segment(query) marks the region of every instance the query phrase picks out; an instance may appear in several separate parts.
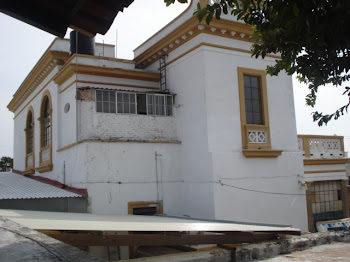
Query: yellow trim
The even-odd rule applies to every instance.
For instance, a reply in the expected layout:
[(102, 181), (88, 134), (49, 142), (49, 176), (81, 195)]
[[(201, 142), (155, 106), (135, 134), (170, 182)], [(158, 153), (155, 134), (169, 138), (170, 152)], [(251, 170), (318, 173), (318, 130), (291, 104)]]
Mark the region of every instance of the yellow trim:
[[(240, 106), (241, 130), (242, 141), (242, 145), (243, 153), (246, 157), (258, 157), (261, 155), (266, 155), (269, 157), (276, 157), (281, 154), (282, 150), (271, 150), (271, 145), (269, 123), (268, 104), (267, 97), (266, 76), (266, 72), (262, 70), (258, 70), (246, 68), (237, 67), (238, 77), (239, 94)], [(246, 111), (244, 89), (244, 75), (255, 76), (259, 78), (259, 83), (261, 95), (261, 103), (262, 111), (263, 125), (254, 125), (246, 123)], [(249, 143), (248, 132), (249, 130), (260, 131), (266, 131), (267, 143)], [(259, 152), (266, 152), (264, 153), (257, 153)]]
[(243, 155), (247, 158), (276, 158), (282, 154), (283, 150), (261, 150), (247, 149), (243, 149), (242, 151)]
[(121, 140), (105, 139), (99, 140), (86, 139), (79, 141), (66, 146), (57, 150), (56, 151), (56, 152), (60, 152), (75, 146), (82, 143), (89, 142), (95, 142), (120, 143), (146, 143), (167, 144), (182, 144), (182, 142), (180, 141), (170, 141), (152, 140), (148, 141), (140, 140)]
[(61, 85), (75, 74), (80, 74), (101, 76), (108, 77), (120, 78), (140, 80), (147, 81), (155, 82), (159, 82), (160, 76), (158, 72), (150, 72), (138, 70), (121, 69), (115, 68), (111, 68), (100, 66), (96, 66), (80, 64), (70, 63), (72, 64), (67, 64), (61, 70), (53, 79), (56, 84)]
[[(36, 168), (37, 171), (41, 173), (51, 171), (53, 167), (52, 162), (52, 142), (53, 144), (52, 137), (53, 125), (52, 112), (53, 108), (52, 103), (52, 99), (49, 90), (45, 90), (45, 91), (42, 95), (42, 97), (40, 107), (40, 116), (38, 120), (39, 120), (40, 124), (40, 140), (39, 161), (39, 168)], [(48, 100), (50, 105), (49, 113), (50, 115), (50, 144), (45, 146), (44, 143), (45, 126), (44, 119), (44, 113), (46, 100)], [(49, 149), (50, 155), (50, 159), (45, 161), (42, 160), (42, 152), (46, 150)]]
[(66, 146), (62, 148), (56, 150), (56, 152), (60, 152), (75, 146), (86, 141), (82, 140), (82, 141), (76, 142)]
[(349, 162), (349, 158), (344, 158), (340, 159), (304, 159), (304, 165), (332, 165), (341, 164), (345, 164)]
[[(54, 77), (54, 75), (40, 90), (21, 110), (14, 116), (14, 119), (16, 119), (19, 114), (25, 109), (26, 109), (27, 106), (40, 94), (42, 90), (46, 88), (51, 82)], [(20, 104), (19, 106), (21, 106)]]
[(333, 173), (340, 172), (346, 172), (346, 170), (322, 170), (320, 171), (304, 171), (304, 174), (308, 174), (321, 173), (331, 173), (335, 172)]
[(304, 134), (300, 134), (299, 133), (298, 138), (309, 138), (318, 139), (316, 138), (321, 139), (338, 139), (343, 138), (343, 136), (339, 136), (325, 135), (310, 135)]
[(133, 215), (133, 209), (136, 208), (148, 207), (156, 205), (157, 208), (155, 209), (157, 210), (156, 213), (159, 214), (163, 214), (163, 205), (161, 201), (157, 202), (158, 201), (136, 201), (134, 202), (128, 202), (128, 213), (129, 215)]
[(70, 87), (76, 83), (77, 81), (76, 80), (74, 81), (62, 90), (58, 92), (60, 93), (59, 94), (63, 93), (65, 91)]
[(31, 175), (35, 173), (35, 168), (31, 168), (33, 169), (28, 169), (22, 172), (22, 175), (29, 176), (27, 175)]
[[(225, 19), (213, 20), (209, 26), (203, 22), (199, 22), (196, 17), (192, 17), (160, 40), (135, 58), (136, 66), (139, 68), (144, 68), (158, 60), (162, 56), (169, 53), (198, 35), (202, 33), (243, 41), (254, 43), (256, 43), (249, 38), (253, 30), (251, 27), (239, 22)], [(234, 35), (230, 34), (235, 31)]]
[[(190, 49), (182, 54), (166, 63), (166, 66), (168, 66), (186, 55), (189, 53), (202, 46), (206, 46), (216, 48), (228, 50), (233, 51), (241, 52), (246, 53), (252, 55), (252, 52), (249, 50), (247, 50), (239, 48), (230, 47), (214, 44), (203, 42)], [(281, 56), (270, 55), (266, 55), (266, 57), (269, 57), (279, 59), (280, 57)], [(158, 69), (159, 71), (159, 68)]]
[[(25, 161), (25, 175), (32, 174), (36, 171), (33, 172), (35, 165), (35, 123), (34, 110), (32, 106), (30, 106), (27, 113), (26, 125), (25, 134), (25, 147), (26, 149), (25, 154), (26, 152)], [(29, 118), (29, 114), (31, 114), (32, 118), (32, 122), (31, 124), (33, 129), (32, 132), (33, 132), (32, 151), (31, 153), (28, 153), (29, 149), (29, 142), (28, 137), (29, 133), (29, 122), (28, 124)], [(32, 156), (33, 162), (31, 166), (28, 166), (28, 158)]]
[[(51, 68), (44, 74), (46, 75), (50, 74), (57, 64), (61, 63), (60, 61), (69, 59), (69, 54), (66, 52), (53, 51), (48, 49), (47, 50), (34, 67), (25, 79), (21, 85), (16, 92), (13, 98), (7, 107), (10, 111), (14, 112), (30, 94), (32, 94), (35, 89), (40, 85), (45, 78), (45, 76), (41, 76), (52, 62)], [(28, 92), (28, 91), (33, 84), (36, 86)], [(23, 100), (20, 104), (19, 102), (22, 98)], [(50, 48), (55, 41), (48, 47)], [(34, 82), (38, 80), (37, 84)]]
[(45, 165), (37, 167), (36, 170), (37, 171), (40, 173), (42, 173), (49, 172), (53, 170), (53, 165), (51, 164), (47, 164), (49, 165)]
[(80, 83), (93, 84), (102, 85), (119, 86), (135, 88), (150, 89), (155, 90), (159, 90), (159, 88), (155, 87), (151, 87), (136, 85), (123, 84), (117, 83), (111, 83), (101, 82), (91, 81), (75, 80), (68, 86), (59, 92), (60, 94), (67, 90), (69, 87), (76, 83)]

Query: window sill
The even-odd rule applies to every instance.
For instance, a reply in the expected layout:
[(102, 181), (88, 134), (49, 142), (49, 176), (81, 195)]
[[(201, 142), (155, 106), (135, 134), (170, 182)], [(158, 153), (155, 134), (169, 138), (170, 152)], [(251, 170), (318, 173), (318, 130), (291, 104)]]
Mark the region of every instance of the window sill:
[(52, 164), (48, 164), (46, 165), (40, 166), (36, 168), (36, 171), (40, 172), (38, 173), (43, 173), (48, 172), (53, 170), (53, 166)]
[(250, 149), (244, 149), (242, 152), (245, 157), (248, 158), (276, 158), (282, 154), (283, 150), (268, 150), (264, 149), (260, 150)]
[(33, 168), (29, 168), (31, 169), (28, 169), (22, 172), (23, 175), (28, 176), (26, 175), (31, 175), (35, 173), (35, 169)]

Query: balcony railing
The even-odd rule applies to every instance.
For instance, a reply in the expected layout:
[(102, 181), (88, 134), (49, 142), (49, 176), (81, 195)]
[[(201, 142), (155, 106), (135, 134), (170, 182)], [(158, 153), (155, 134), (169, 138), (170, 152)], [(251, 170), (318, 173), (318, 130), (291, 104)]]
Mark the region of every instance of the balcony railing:
[(309, 135), (298, 135), (298, 143), (299, 151), (302, 151), (304, 158), (311, 159), (335, 159), (344, 158), (344, 144), (342, 136), (331, 136)]

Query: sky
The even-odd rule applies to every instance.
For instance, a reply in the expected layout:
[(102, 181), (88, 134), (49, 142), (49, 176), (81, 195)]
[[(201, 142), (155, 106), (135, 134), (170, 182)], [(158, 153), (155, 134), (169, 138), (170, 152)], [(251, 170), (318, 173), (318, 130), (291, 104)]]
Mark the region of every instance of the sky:
[[(17, 89), (53, 40), (55, 36), (6, 15), (0, 13), (0, 34), (2, 38), (0, 42), (0, 156), (13, 156), (13, 113), (6, 108)], [(134, 59), (133, 50), (181, 13), (188, 5), (179, 3), (166, 7), (163, 0), (135, 0), (123, 13), (119, 13), (110, 29), (106, 35), (96, 35), (96, 42), (103, 42), (107, 44), (117, 44), (117, 58)], [(305, 96), (308, 91), (306, 86), (299, 83), (293, 75), (294, 95), (298, 134), (339, 135), (344, 136), (345, 150), (350, 152), (350, 114), (343, 116), (339, 120), (330, 122), (328, 126), (318, 127), (317, 123), (313, 122), (311, 114), (315, 109), (305, 106)], [(341, 95), (343, 88), (324, 87), (320, 89), (316, 109), (323, 112), (332, 112), (348, 101)], [(65, 38), (70, 35), (68, 30)]]

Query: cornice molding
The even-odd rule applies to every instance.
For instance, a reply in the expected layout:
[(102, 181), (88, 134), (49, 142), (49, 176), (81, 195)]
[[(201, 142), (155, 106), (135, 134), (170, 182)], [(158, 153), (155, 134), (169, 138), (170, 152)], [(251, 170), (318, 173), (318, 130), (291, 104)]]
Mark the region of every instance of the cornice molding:
[(57, 65), (61, 65), (70, 58), (68, 52), (63, 52), (48, 50), (40, 59), (32, 70), (28, 75), (16, 92), (13, 97), (13, 98), (7, 107), (10, 111), (15, 112), (18, 108), (29, 95), (32, 94), (35, 89), (42, 83), (45, 78)]
[(217, 20), (213, 19), (209, 26), (203, 22), (199, 22), (196, 17), (192, 17), (185, 22), (155, 44), (135, 58), (136, 67), (141, 69), (145, 68), (158, 60), (161, 56), (169, 54), (172, 51), (198, 35), (202, 33), (234, 39), (254, 43), (250, 38), (250, 36), (254, 30), (250, 27), (240, 22), (225, 19)]
[(113, 68), (81, 64), (70, 63), (65, 65), (61, 70), (53, 79), (56, 84), (61, 85), (74, 75), (76, 74), (91, 75), (109, 77), (121, 78), (139, 80), (155, 82), (159, 82), (160, 76), (158, 72), (149, 72), (140, 70), (136, 70)]
[(247, 158), (276, 158), (282, 154), (283, 150), (263, 150), (247, 149), (243, 149), (242, 151), (243, 155)]
[(341, 158), (337, 159), (304, 159), (304, 165), (332, 165), (341, 164), (345, 164), (349, 162), (349, 158)]

